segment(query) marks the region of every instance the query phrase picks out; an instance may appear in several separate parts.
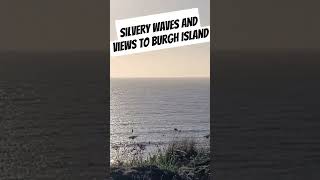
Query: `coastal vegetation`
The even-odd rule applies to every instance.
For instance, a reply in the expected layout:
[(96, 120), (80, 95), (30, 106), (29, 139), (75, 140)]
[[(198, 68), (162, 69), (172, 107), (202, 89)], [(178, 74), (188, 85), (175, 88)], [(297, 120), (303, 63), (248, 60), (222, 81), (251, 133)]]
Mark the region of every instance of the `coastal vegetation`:
[(116, 152), (115, 159), (111, 165), (111, 176), (113, 180), (179, 180), (205, 180), (209, 179), (210, 173), (209, 169), (210, 161), (210, 152), (209, 147), (198, 147), (194, 140), (186, 140), (179, 141), (173, 141), (167, 146), (160, 148), (160, 147), (153, 153), (151, 153), (147, 156), (144, 155), (145, 151), (145, 145), (132, 142), (130, 145), (116, 147)]

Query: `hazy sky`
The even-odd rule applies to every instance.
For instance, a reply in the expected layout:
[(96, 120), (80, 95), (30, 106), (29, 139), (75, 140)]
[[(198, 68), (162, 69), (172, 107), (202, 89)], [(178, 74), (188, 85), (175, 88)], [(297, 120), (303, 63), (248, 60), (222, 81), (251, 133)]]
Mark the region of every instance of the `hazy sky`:
[(47, 50), (51, 51), (60, 50), (104, 50), (106, 47), (106, 40), (108, 36), (106, 19), (108, 14), (107, 5), (108, 1), (104, 0), (0, 0), (0, 50), (23, 50), (21, 51), (30, 50), (34, 51), (43, 50)]
[[(210, 43), (203, 43), (205, 44), (200, 44), (182, 47), (149, 52), (145, 53), (116, 57), (111, 57), (111, 77), (208, 77), (210, 74)], [(173, 11), (194, 8), (199, 8), (201, 26), (210, 25), (210, 0), (111, 0), (110, 9), (111, 7), (110, 20), (110, 40), (116, 40), (115, 20), (120, 19), (129, 18), (147, 15)]]
[(214, 9), (211, 10), (214, 15), (216, 45), (217, 50), (234, 49), (294, 49), (305, 48), (320, 49), (320, 25), (319, 21), (320, 13), (319, 9), (320, 5), (320, 1), (282, 0), (215, 0), (213, 5)]
[[(69, 49), (92, 50), (103, 49), (106, 47), (107, 27), (106, 18), (108, 17), (107, 0), (0, 0), (0, 50), (71, 50)], [(215, 31), (216, 45), (216, 49), (258, 49), (281, 48), (320, 48), (320, 25), (319, 21), (320, 13), (319, 9), (320, 2), (315, 0), (310, 1), (292, 0), (265, 0), (261, 1), (253, 0), (212, 0), (214, 9), (211, 10), (215, 18), (214, 20), (215, 26), (210, 29)], [(138, 16), (190, 8), (198, 7), (200, 11), (201, 21), (203, 25), (209, 25), (209, 0), (111, 0), (111, 39), (114, 38), (115, 29), (113, 25), (115, 19), (119, 19)], [(190, 54), (198, 53), (195, 49), (202, 49), (202, 45), (196, 45), (180, 49), (185, 49), (185, 51), (179, 50), (187, 59)], [(176, 54), (174, 50), (164, 50), (158, 52), (164, 52)], [(203, 58), (198, 57), (199, 64), (206, 64), (201, 62)], [(141, 59), (140, 56), (133, 56), (136, 58)]]

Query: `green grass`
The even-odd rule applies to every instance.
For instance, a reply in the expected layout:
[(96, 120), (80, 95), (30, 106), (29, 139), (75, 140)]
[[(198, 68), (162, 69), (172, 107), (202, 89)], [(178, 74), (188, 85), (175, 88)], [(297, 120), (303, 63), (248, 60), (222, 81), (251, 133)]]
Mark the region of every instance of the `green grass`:
[(168, 147), (161, 149), (159, 149), (157, 153), (151, 155), (144, 161), (142, 165), (151, 165), (159, 167), (161, 169), (169, 170), (175, 172), (182, 166), (185, 166), (190, 164), (190, 162), (198, 156), (198, 150), (195, 145), (195, 141), (184, 140), (186, 141), (175, 142), (171, 143)]
[[(194, 140), (184, 140), (182, 141), (175, 141), (171, 142), (168, 146), (163, 148), (159, 148), (155, 153), (149, 154), (148, 158), (143, 158), (143, 154), (144, 150), (141, 146), (137, 145), (138, 146), (131, 145), (129, 149), (128, 147), (122, 152), (125, 156), (116, 161), (118, 163), (111, 165), (114, 167), (130, 168), (135, 167), (147, 167), (154, 166), (160, 168), (158, 169), (167, 170), (176, 173), (182, 176), (201, 176), (206, 175), (203, 173), (209, 173), (210, 151), (208, 148), (198, 147)], [(202, 169), (198, 170), (200, 166)]]

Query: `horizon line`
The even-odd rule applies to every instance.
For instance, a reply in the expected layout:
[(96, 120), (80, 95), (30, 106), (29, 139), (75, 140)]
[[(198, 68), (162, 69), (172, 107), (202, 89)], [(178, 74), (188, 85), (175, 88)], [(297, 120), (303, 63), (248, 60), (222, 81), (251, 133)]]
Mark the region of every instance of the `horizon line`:
[(171, 76), (173, 77), (169, 76), (161, 76), (157, 77), (110, 77), (110, 79), (157, 79), (161, 78), (166, 79), (183, 78), (210, 78), (210, 76)]

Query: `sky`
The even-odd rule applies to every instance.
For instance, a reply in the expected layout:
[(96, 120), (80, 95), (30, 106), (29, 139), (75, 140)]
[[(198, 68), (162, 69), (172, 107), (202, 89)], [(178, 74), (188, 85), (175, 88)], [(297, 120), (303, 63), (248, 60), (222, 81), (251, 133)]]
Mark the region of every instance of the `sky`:
[(61, 50), (65, 51), (72, 50), (105, 50), (106, 48), (107, 33), (108, 27), (106, 20), (108, 16), (108, 1), (104, 0), (18, 0), (0, 0), (0, 51), (10, 50), (19, 51), (57, 51)]
[(270, 49), (320, 49), (320, 25), (319, 21), (320, 13), (319, 9), (320, 5), (320, 1), (313, 0), (309, 1), (293, 0), (214, 0), (212, 12), (214, 17), (213, 21), (215, 24), (215, 36), (216, 50), (234, 50), (249, 49), (253, 50)]
[[(151, 78), (160, 77), (210, 77), (210, 43), (199, 44), (187, 46), (148, 52), (143, 53), (117, 57), (111, 57), (110, 70), (112, 78), (126, 78), (147, 77)], [(193, 8), (198, 8), (199, 10), (201, 26), (205, 26), (210, 25), (210, 0), (111, 0), (110, 6), (111, 10), (110, 15), (110, 40), (116, 40), (115, 20), (167, 12)]]
[[(105, 50), (108, 36), (108, 26), (107, 22), (109, 1), (104, 0), (0, 0), (0, 51), (7, 50), (31, 50), (35, 51), (58, 50)], [(320, 49), (320, 24), (318, 20), (320, 16), (320, 1), (313, 0), (309, 1), (293, 0), (265, 0), (261, 1), (253, 0), (214, 0), (211, 12), (214, 16), (213, 21), (214, 25), (211, 29), (215, 35), (215, 49), (220, 50), (261, 49), (299, 49), (303, 48)], [(111, 0), (111, 39), (114, 38), (115, 29), (113, 24), (115, 19), (119, 19), (191, 8), (198, 7), (200, 11), (201, 23), (208, 26), (210, 18), (209, 0)], [(182, 54), (187, 58), (191, 53), (199, 54), (196, 49), (203, 49), (209, 46), (196, 45), (179, 49), (185, 49)], [(164, 50), (160, 52), (176, 54), (175, 50)], [(199, 66), (207, 66), (203, 61), (199, 56)], [(140, 59), (140, 56), (133, 56), (132, 58)]]

